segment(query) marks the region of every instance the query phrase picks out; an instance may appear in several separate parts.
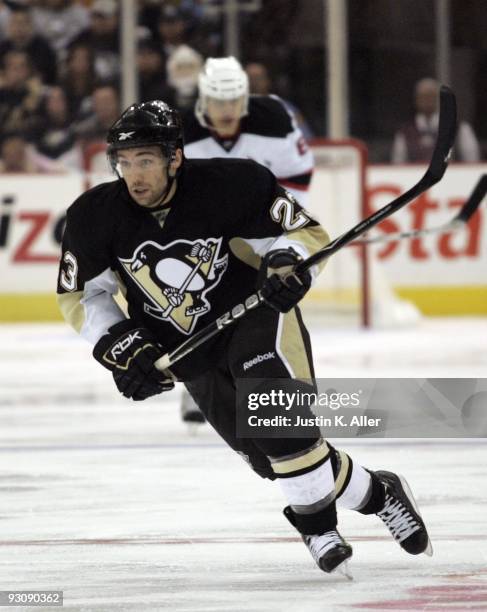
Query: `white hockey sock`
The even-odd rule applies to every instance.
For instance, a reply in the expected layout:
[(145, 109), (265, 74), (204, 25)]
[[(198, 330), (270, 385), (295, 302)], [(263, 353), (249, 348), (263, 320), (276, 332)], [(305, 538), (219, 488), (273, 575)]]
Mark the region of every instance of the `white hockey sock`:
[(333, 501), (335, 497), (335, 485), (331, 462), (328, 458), (325, 462), (313, 470), (302, 475), (279, 479), (279, 483), (284, 494), (289, 504), (295, 512), (303, 514), (309, 514), (317, 512), (330, 505)]
[(337, 499), (337, 506), (355, 510), (359, 509), (366, 504), (370, 496), (372, 487), (372, 481), (369, 472), (355, 462), (353, 462), (352, 473), (349, 481), (343, 492)]

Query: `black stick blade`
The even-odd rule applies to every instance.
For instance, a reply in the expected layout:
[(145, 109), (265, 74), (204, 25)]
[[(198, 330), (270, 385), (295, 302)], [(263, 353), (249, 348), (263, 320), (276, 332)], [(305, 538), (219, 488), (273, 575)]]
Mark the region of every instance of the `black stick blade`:
[(443, 85), (440, 89), (440, 107), (439, 124), (436, 144), (430, 164), (426, 174), (432, 182), (433, 185), (440, 180), (445, 172), (449, 161), (456, 134), (457, 122), (457, 108), (455, 96), (450, 88)]
[(454, 221), (460, 221), (466, 224), (480, 205), (487, 192), (487, 174), (483, 174), (477, 183), (473, 191), (456, 217)]

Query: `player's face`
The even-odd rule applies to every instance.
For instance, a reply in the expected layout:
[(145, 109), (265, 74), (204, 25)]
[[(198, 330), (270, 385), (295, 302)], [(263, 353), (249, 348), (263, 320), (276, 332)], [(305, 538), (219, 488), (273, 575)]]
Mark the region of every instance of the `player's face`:
[(241, 117), (243, 112), (245, 100), (243, 97), (227, 100), (221, 100), (208, 97), (206, 103), (206, 114), (216, 132), (222, 137), (235, 135), (239, 127)]
[[(153, 208), (161, 204), (164, 200), (168, 200), (173, 195), (175, 188), (175, 183), (169, 194), (165, 196), (167, 185), (167, 175), (166, 168), (167, 162), (158, 146), (131, 148), (118, 151), (117, 171), (125, 181), (130, 194), (134, 201), (141, 206), (148, 208)], [(174, 175), (182, 160), (181, 150), (177, 150), (176, 161), (171, 163), (170, 174)]]

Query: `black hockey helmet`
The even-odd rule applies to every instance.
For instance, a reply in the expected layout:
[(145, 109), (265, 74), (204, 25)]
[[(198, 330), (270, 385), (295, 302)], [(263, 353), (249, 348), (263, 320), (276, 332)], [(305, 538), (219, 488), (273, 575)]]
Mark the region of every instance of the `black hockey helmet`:
[(116, 154), (118, 150), (135, 147), (159, 145), (164, 156), (171, 162), (174, 157), (177, 148), (183, 149), (183, 128), (180, 113), (161, 100), (153, 100), (145, 102), (134, 104), (127, 108), (109, 130), (107, 137), (108, 148), (107, 153), (111, 166), (115, 169), (117, 158)]

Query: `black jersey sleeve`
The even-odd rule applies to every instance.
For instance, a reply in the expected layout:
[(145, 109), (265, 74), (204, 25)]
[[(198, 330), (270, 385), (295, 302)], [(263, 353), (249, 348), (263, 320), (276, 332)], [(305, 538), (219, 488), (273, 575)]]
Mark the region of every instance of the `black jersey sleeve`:
[[(246, 184), (252, 184), (253, 188), (247, 190), (248, 197), (240, 225), (239, 236), (259, 259), (252, 258), (254, 267), (258, 265), (260, 259), (268, 252), (275, 249), (292, 247), (305, 259), (327, 244), (329, 240), (328, 234), (321, 226), (299, 203), (294, 197), (278, 183), (276, 177), (264, 167), (249, 161), (248, 171), (250, 175), (247, 179)], [(313, 275), (318, 272), (319, 268), (314, 268)]]
[(89, 191), (81, 196), (67, 211), (66, 226), (63, 238), (57, 289), (59, 307), (66, 321), (77, 331), (94, 344), (110, 326), (125, 317), (113, 299), (118, 290), (118, 283), (111, 266), (110, 243), (110, 230), (98, 208), (100, 191)]
[(301, 202), (306, 205), (309, 198), (308, 191), (313, 171), (314, 161), (312, 153), (298, 125), (296, 117), (284, 100), (274, 95), (266, 96), (251, 96), (249, 103), (249, 113), (242, 122), (242, 130), (259, 137), (259, 139), (266, 150), (266, 156), (273, 161), (273, 170), (280, 184), (286, 188)]

